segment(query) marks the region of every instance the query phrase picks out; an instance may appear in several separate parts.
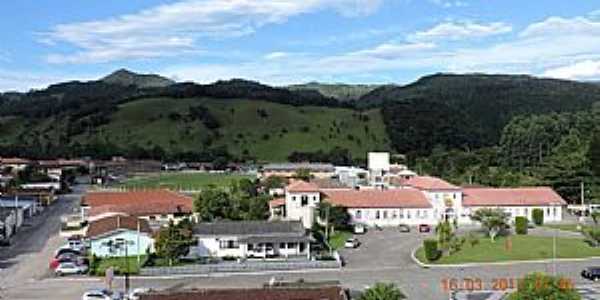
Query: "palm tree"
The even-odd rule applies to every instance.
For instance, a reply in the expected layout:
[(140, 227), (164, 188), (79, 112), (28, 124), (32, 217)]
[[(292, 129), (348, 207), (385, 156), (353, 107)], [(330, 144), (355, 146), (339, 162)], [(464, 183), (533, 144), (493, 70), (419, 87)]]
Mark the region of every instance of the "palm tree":
[(359, 298), (359, 300), (395, 300), (406, 299), (406, 297), (394, 284), (390, 283), (376, 283), (375, 285), (365, 290)]

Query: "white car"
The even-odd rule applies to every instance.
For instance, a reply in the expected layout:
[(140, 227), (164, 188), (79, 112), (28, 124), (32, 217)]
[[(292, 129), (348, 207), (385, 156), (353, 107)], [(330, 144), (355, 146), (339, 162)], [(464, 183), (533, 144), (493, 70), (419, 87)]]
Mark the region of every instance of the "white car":
[(54, 272), (56, 276), (70, 275), (81, 274), (85, 274), (89, 268), (85, 265), (78, 265), (74, 263), (70, 262), (63, 262), (58, 265)]
[(344, 247), (347, 248), (357, 248), (360, 244), (360, 242), (355, 238), (350, 238), (345, 241)]
[(82, 296), (82, 300), (123, 300), (122, 293), (115, 292), (117, 293), (114, 293), (105, 289), (101, 290), (100, 289), (96, 290), (91, 290), (87, 292)]
[(148, 288), (136, 288), (130, 293), (128, 299), (131, 300), (139, 300), (141, 295), (141, 294), (145, 294), (151, 292), (152, 290)]

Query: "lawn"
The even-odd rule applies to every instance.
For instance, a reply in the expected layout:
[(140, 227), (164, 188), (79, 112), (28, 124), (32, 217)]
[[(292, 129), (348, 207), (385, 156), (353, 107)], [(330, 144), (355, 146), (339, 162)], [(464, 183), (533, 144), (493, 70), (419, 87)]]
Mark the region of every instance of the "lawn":
[(157, 188), (162, 187), (174, 189), (187, 189), (194, 190), (201, 189), (209, 185), (223, 186), (228, 185), (233, 181), (234, 181), (246, 178), (250, 179), (254, 179), (254, 177), (246, 175), (225, 173), (192, 173), (170, 172), (162, 172), (140, 177), (136, 177), (129, 179), (122, 184), (123, 187), (132, 188)]
[(331, 249), (335, 250), (339, 249), (343, 247), (346, 240), (352, 237), (352, 233), (347, 231), (337, 231), (329, 237), (329, 245), (333, 248)]
[[(530, 260), (551, 259), (553, 252), (553, 237), (544, 237), (524, 235), (514, 235), (510, 237), (512, 240), (512, 248), (509, 252), (505, 247), (505, 237), (498, 237), (495, 242), (491, 242), (489, 238), (481, 238), (478, 244), (473, 247), (465, 243), (460, 251), (448, 256), (444, 256), (432, 263), (437, 264), (478, 263), (485, 262), (498, 262), (516, 260)], [(583, 239), (573, 238), (557, 238), (557, 245), (556, 258), (582, 258), (596, 256), (600, 256), (600, 247), (594, 248), (585, 243)], [(428, 262), (425, 258), (423, 248), (417, 250), (416, 256), (421, 262)]]
[(140, 256), (140, 264), (137, 263), (138, 260), (136, 256), (131, 256), (126, 258), (125, 257), (107, 258), (97, 258), (99, 261), (95, 270), (90, 270), (91, 274), (99, 276), (104, 276), (106, 269), (112, 266), (115, 270), (115, 274), (121, 274), (127, 270), (127, 266), (129, 269), (129, 274), (138, 274), (141, 266), (146, 262), (147, 256)]

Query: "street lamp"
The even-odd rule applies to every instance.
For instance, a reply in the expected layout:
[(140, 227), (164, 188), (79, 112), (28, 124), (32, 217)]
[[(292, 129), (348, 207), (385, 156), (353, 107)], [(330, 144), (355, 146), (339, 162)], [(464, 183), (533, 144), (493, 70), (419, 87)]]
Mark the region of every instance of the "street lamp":
[(115, 245), (117, 249), (121, 249), (121, 247), (124, 247), (125, 253), (125, 268), (126, 266), (125, 275), (125, 294), (128, 295), (129, 293), (130, 284), (129, 279), (129, 272), (128, 251), (128, 245), (130, 242), (123, 238), (118, 238), (116, 239), (115, 240)]

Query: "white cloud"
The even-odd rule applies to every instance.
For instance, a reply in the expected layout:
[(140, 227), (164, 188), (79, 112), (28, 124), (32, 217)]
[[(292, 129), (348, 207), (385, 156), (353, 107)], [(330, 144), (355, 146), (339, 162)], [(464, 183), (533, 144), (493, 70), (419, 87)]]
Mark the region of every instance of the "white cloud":
[(39, 74), (35, 72), (15, 71), (3, 69), (0, 69), (0, 91), (19, 91), (24, 92), (32, 89), (43, 88), (53, 83), (66, 80), (66, 77), (57, 76), (46, 74)]
[(277, 0), (188, 0), (171, 4), (163, 5), (148, 9), (135, 14), (124, 15), (104, 20), (57, 25), (39, 41), (49, 44), (66, 43), (79, 49), (76, 53), (51, 54), (47, 60), (52, 63), (90, 63), (124, 59), (161, 57), (197, 51), (203, 46), (197, 44), (201, 39), (233, 37), (251, 34), (264, 25), (285, 22), (289, 17), (324, 9), (332, 9), (344, 16), (351, 17), (366, 15), (374, 12), (381, 5), (381, 0)]
[(581, 80), (590, 79), (596, 79), (600, 78), (600, 60), (593, 61), (591, 60), (586, 60), (569, 65), (548, 70), (544, 72), (543, 76), (564, 79), (577, 79)]
[(501, 22), (496, 22), (484, 24), (480, 24), (472, 22), (444, 22), (446, 23), (441, 23), (427, 30), (417, 32), (409, 36), (410, 40), (420, 41), (429, 40), (458, 40), (470, 38), (480, 38), (512, 32), (512, 26)]
[(227, 64), (192, 66), (177, 66), (168, 70), (166, 74), (180, 74), (182, 78), (204, 82), (224, 78), (242, 77), (260, 80), (268, 83), (281, 84), (311, 80), (343, 81), (343, 78), (355, 77), (360, 75), (382, 78), (388, 72), (417, 71), (430, 70), (454, 72), (525, 73), (537, 75), (578, 79), (600, 79), (597, 67), (600, 57), (600, 35), (597, 30), (600, 22), (580, 17), (565, 19), (552, 17), (539, 22), (531, 24), (515, 35), (511, 35), (499, 42), (490, 42), (483, 45), (469, 46), (454, 45), (450, 47), (441, 47), (432, 42), (395, 42), (391, 41), (368, 48), (331, 55), (321, 56), (317, 55), (291, 56), (281, 60), (268, 60), (262, 59), (236, 64)]
[(460, 7), (464, 7), (468, 6), (468, 3), (464, 1), (458, 0), (430, 0), (428, 1), (434, 4), (445, 8)]

